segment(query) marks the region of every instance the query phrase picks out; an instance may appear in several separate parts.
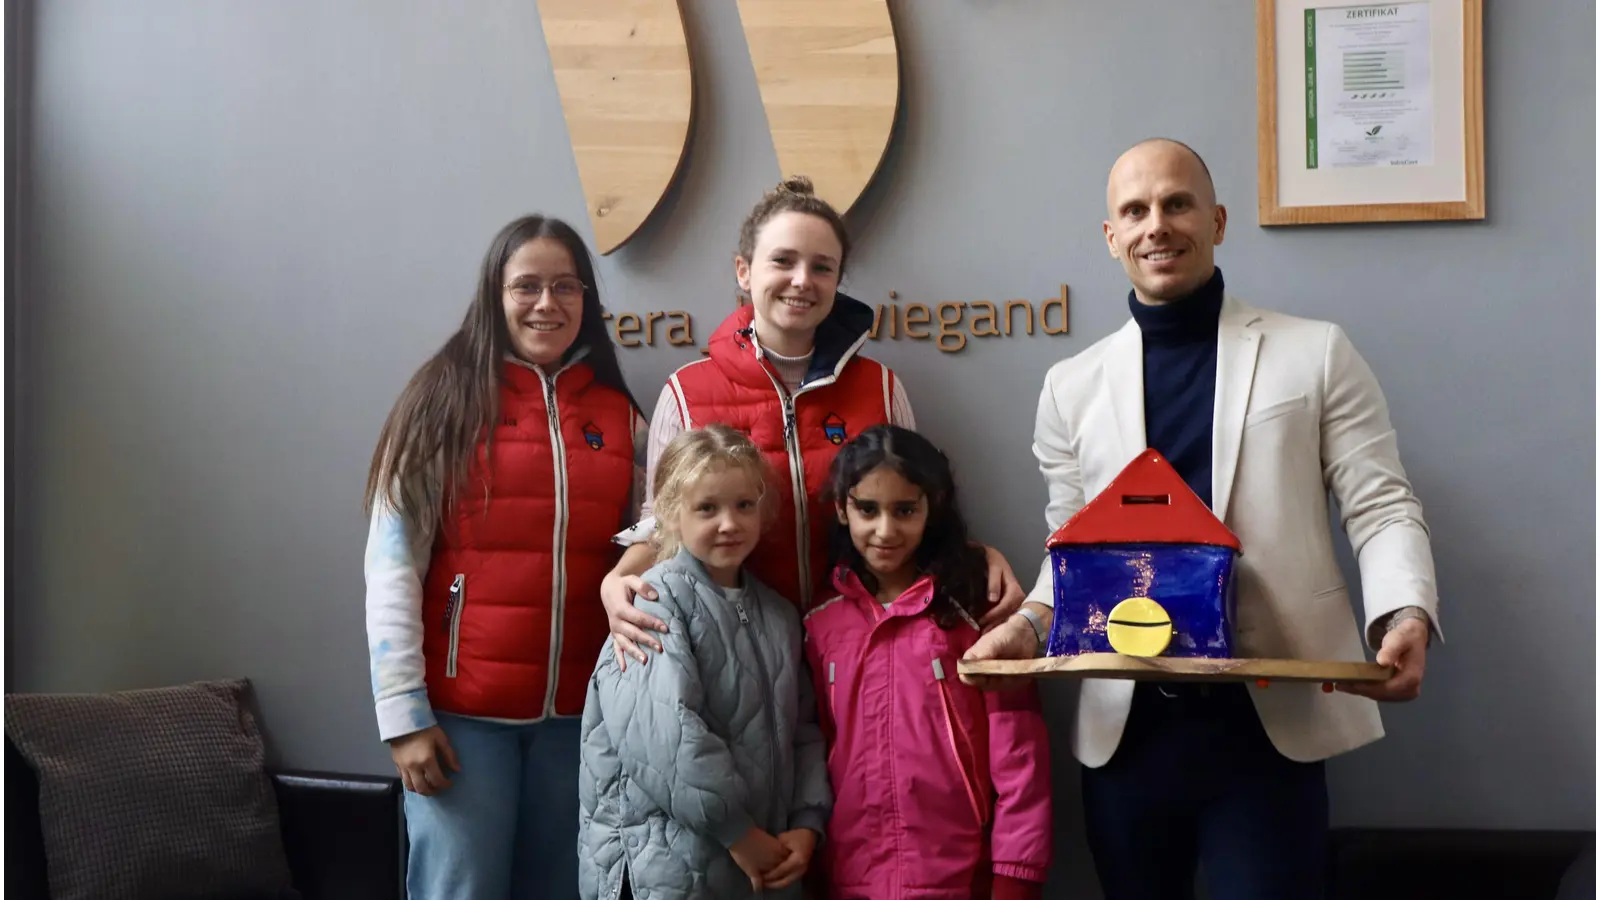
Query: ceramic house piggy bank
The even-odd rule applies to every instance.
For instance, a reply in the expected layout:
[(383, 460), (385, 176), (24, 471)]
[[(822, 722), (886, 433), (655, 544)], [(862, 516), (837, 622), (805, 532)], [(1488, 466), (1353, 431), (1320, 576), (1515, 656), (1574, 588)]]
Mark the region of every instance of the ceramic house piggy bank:
[(1054, 584), (1055, 615), (1046, 650), (1048, 657), (1110, 652), (1143, 657), (1231, 658), (1235, 564), (1241, 544), (1156, 450), (1143, 450), (1104, 490), (1059, 529), (1048, 541)]

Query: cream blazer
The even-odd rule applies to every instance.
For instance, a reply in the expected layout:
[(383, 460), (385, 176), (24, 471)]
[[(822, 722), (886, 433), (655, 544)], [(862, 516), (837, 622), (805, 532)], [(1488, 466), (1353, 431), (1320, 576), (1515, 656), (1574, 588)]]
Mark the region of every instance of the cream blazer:
[[(1228, 294), (1220, 314), (1212, 451), (1212, 509), (1239, 538), (1243, 549), (1237, 567), (1236, 655), (1256, 657), (1358, 661), (1366, 658), (1363, 643), (1375, 649), (1374, 621), (1403, 606), (1419, 606), (1428, 613), (1437, 635), (1439, 618), (1434, 566), (1423, 513), (1403, 470), (1384, 395), (1372, 371), (1338, 325), (1252, 308)], [(1132, 319), (1120, 330), (1049, 370), (1039, 399), (1033, 448), (1048, 487), (1047, 525), (1052, 533), (1095, 496), (1145, 447), (1141, 330)], [(1313, 762), (1353, 749), (1384, 736), (1377, 702), (1310, 684), (1277, 683), (1250, 693), (1274, 746), (1289, 759)], [(1132, 680), (1084, 679), (1072, 738), (1075, 755), (1085, 765), (1098, 768), (1112, 757), (1124, 730), (1134, 690)], [(1365, 622), (1357, 622), (1335, 555), (1328, 500), (1331, 493), (1359, 564)], [(1054, 605), (1048, 558), (1028, 600)]]

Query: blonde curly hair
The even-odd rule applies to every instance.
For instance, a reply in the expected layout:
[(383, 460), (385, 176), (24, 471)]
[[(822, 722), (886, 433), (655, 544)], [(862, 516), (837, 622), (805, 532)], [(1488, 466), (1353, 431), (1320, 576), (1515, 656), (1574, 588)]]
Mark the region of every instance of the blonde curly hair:
[(682, 432), (669, 442), (658, 461), (653, 484), (653, 511), (657, 524), (654, 538), (659, 562), (674, 556), (682, 546), (678, 523), (685, 497), (696, 483), (707, 475), (730, 470), (743, 471), (756, 485), (760, 501), (761, 524), (764, 530), (776, 511), (776, 505), (768, 495), (768, 466), (760, 451), (745, 433), (724, 424), (712, 424)]

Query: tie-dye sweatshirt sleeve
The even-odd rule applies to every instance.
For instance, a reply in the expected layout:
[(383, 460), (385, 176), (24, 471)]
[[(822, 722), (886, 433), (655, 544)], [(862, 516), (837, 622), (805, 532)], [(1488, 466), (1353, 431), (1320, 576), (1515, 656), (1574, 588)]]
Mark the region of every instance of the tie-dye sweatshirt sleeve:
[(387, 741), (437, 724), (426, 693), (421, 614), (422, 586), (430, 558), (431, 533), (408, 535), (402, 517), (381, 497), (374, 502), (365, 553), (366, 617), (371, 678), (380, 737)]

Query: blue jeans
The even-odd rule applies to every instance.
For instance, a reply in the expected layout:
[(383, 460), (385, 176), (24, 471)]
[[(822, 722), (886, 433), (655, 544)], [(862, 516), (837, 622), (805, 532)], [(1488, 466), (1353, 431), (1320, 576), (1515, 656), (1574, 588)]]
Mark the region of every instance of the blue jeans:
[(557, 719), (529, 725), (509, 725), (440, 713), (437, 717), (455, 753), (462, 771), (448, 774), (453, 785), (430, 798), (406, 791), (405, 809), (410, 847), (406, 886), (409, 900), (570, 900), (577, 896), (577, 846), (580, 719)]
[(1237, 684), (1208, 686), (1139, 684), (1127, 726), (1116, 753), (1104, 767), (1082, 769), (1082, 789), (1088, 841), (1106, 900), (1185, 900), (1192, 897), (1198, 863), (1209, 896), (1221, 900), (1313, 900), (1323, 896), (1324, 864), (1328, 827), (1328, 801), (1323, 763), (1296, 763), (1279, 754), (1263, 730), (1246, 687)]

